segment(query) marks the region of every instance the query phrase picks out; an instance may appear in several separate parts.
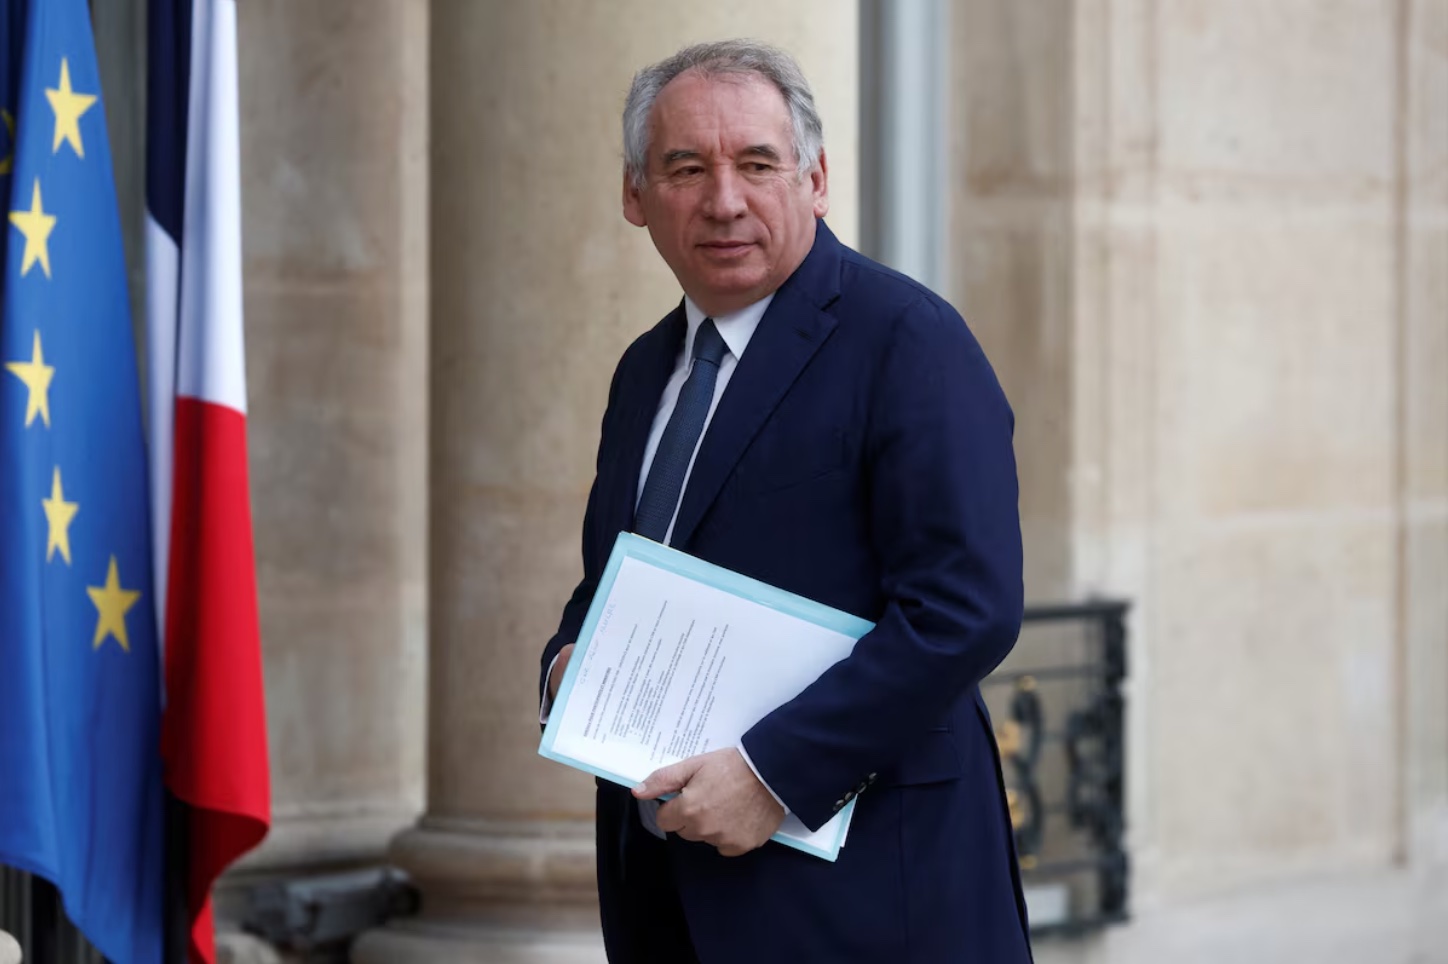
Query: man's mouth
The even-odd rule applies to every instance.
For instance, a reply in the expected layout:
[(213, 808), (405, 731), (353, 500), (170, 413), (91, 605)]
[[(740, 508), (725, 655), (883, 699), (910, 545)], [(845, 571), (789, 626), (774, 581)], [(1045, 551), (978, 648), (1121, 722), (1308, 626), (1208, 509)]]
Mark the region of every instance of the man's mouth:
[(754, 246), (752, 242), (742, 241), (708, 241), (699, 245), (711, 254), (725, 256), (740, 254), (750, 249)]

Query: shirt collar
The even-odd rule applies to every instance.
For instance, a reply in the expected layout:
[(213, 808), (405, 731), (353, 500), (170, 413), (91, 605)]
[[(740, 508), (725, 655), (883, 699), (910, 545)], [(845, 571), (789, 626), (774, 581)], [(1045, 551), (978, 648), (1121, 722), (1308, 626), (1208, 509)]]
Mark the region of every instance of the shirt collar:
[[(773, 292), (761, 300), (738, 311), (726, 315), (714, 316), (715, 325), (731, 355), (737, 360), (741, 359), (748, 344), (774, 297)], [(695, 335), (706, 316), (703, 311), (686, 296), (684, 300), (687, 322), (687, 333), (684, 348), (684, 358), (691, 358)]]

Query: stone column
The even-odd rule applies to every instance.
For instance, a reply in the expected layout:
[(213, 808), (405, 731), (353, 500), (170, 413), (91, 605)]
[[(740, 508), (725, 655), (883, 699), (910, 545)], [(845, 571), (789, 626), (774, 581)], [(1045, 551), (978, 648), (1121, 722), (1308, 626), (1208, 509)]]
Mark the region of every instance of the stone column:
[[(263, 874), (290, 874), (384, 857), (390, 838), (422, 809), (424, 763), (426, 228), (426, 0), (323, 0), (303, 4), (252, 0), (238, 5), (244, 261), (252, 489), (273, 788), (273, 828), (264, 845), (241, 861), (233, 884)], [(223, 918), (246, 911), (222, 892)]]
[(539, 653), (580, 573), (580, 527), (610, 375), (623, 348), (675, 304), (680, 291), (644, 232), (628, 226), (620, 214), (621, 150), (618, 114), (632, 71), (696, 40), (746, 35), (773, 41), (797, 54), (822, 103), (837, 213), (830, 223), (848, 239), (855, 231), (856, 18), (853, 7), (820, 0), (787, 4), (750, 0), (724, 8), (662, 6), (637, 0), (600, 4), (554, 0), (524, 4), (437, 0), (431, 6), (431, 194), (430, 727), (427, 813), (393, 845), (393, 858), (422, 888), (422, 914), (364, 936), (353, 952), (360, 962), (602, 961), (594, 884), (591, 778), (537, 758), (536, 685)]

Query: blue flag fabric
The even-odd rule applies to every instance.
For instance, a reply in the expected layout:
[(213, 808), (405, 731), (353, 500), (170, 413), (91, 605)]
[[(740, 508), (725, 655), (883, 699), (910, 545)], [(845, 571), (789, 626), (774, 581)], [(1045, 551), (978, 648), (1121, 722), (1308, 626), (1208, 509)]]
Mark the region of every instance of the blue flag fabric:
[(49, 879), (59, 887), (69, 918), (114, 964), (159, 964), (162, 958), (163, 802), (159, 749), (160, 669), (152, 594), (146, 468), (135, 351), (118, 214), (93, 40), (86, 0), (0, 0), (0, 196), (9, 201), (3, 244), (3, 312), (0, 316), (0, 861)]

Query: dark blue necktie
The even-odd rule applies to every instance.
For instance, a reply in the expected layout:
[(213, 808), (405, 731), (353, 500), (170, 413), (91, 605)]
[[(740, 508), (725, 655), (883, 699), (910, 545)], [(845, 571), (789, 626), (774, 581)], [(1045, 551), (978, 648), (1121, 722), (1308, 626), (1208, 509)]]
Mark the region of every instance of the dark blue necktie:
[(633, 529), (638, 534), (658, 542), (663, 542), (675, 513), (689, 465), (706, 421), (713, 399), (720, 364), (727, 348), (712, 319), (706, 318), (699, 327), (693, 346), (693, 366), (681, 390), (654, 456), (636, 512)]
[[(658, 542), (663, 542), (675, 513), (689, 465), (708, 416), (713, 399), (720, 364), (727, 348), (712, 319), (706, 317), (695, 335), (692, 368), (679, 394), (656, 451), (636, 511), (633, 529), (635, 533)], [(637, 801), (638, 818), (649, 832), (662, 839), (666, 836), (657, 823), (658, 800)], [(625, 813), (620, 841), (620, 867), (623, 863), (622, 853), (631, 832), (631, 821), (627, 814), (635, 808), (628, 808)]]

